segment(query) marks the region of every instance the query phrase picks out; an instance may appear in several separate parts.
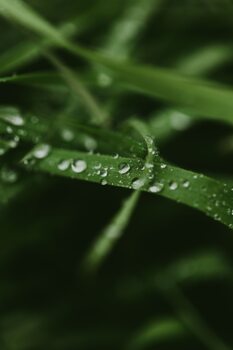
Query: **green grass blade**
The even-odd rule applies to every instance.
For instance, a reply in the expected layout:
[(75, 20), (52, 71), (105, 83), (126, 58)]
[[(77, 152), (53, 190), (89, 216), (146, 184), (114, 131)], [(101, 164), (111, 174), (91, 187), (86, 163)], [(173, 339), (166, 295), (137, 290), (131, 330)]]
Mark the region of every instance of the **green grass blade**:
[(182, 324), (182, 323), (177, 320), (173, 318), (164, 318), (164, 319), (152, 321), (145, 326), (134, 335), (129, 343), (126, 347), (126, 349), (132, 350), (147, 349), (148, 346), (154, 346), (158, 345), (163, 342), (169, 340), (174, 340), (178, 338), (183, 337), (187, 334), (187, 330)]
[[(0, 59), (0, 72), (1, 74), (9, 72), (19, 68), (35, 60), (43, 54), (45, 50), (55, 47), (55, 42), (48, 37), (35, 41), (25, 41), (21, 42), (12, 48), (5, 52), (1, 54)], [(92, 24), (99, 18), (96, 14), (99, 7), (94, 5), (91, 9), (77, 17), (73, 18), (66, 22), (59, 25), (59, 30), (62, 36), (64, 36), (68, 39), (70, 39), (75, 35), (83, 33)]]
[(232, 110), (233, 108), (233, 91), (222, 86), (214, 85), (206, 81), (201, 81), (185, 77), (175, 72), (159, 68), (136, 65), (122, 64), (101, 58), (98, 60), (115, 73), (115, 79), (127, 84), (129, 88), (142, 93), (154, 96), (160, 99), (165, 100), (182, 108), (189, 112), (194, 113), (200, 116), (233, 124)]
[(201, 76), (206, 74), (215, 69), (221, 65), (225, 63), (231, 59), (233, 53), (233, 49), (231, 47), (222, 45), (210, 45), (210, 46), (199, 49), (181, 60), (175, 68), (183, 74), (197, 76)]
[(100, 125), (105, 123), (107, 118), (106, 119), (106, 114), (103, 110), (99, 105), (96, 100), (84, 85), (78, 75), (69, 68), (59, 59), (51, 53), (47, 53), (46, 55), (49, 59), (59, 71), (69, 87), (74, 94), (78, 97), (89, 112), (91, 120), (94, 124)]
[(164, 268), (158, 268), (158, 266), (147, 267), (139, 277), (129, 278), (127, 280), (120, 283), (121, 286), (122, 296), (128, 298), (133, 299), (138, 296), (144, 298), (148, 290), (155, 291), (157, 288), (158, 281), (162, 278), (164, 284), (169, 285), (172, 283), (185, 286), (189, 285), (194, 285), (195, 283), (213, 281), (219, 281), (227, 279), (231, 284), (232, 278), (232, 265), (228, 259), (221, 253), (213, 251), (208, 251), (204, 252), (193, 253), (186, 257), (171, 262)]
[(142, 31), (143, 27), (150, 17), (154, 12), (159, 10), (163, 0), (140, 0), (136, 2), (129, 2), (128, 6), (119, 20), (117, 20), (112, 29), (107, 37), (105, 42), (102, 48), (103, 52), (114, 58), (117, 57), (121, 59), (127, 59), (130, 55), (132, 48), (133, 44), (136, 40), (138, 35)]
[[(45, 157), (35, 164), (34, 168), (41, 171), (57, 175), (103, 184), (103, 178), (100, 171), (107, 173), (104, 179), (104, 184), (123, 187), (157, 193), (163, 196), (197, 209), (205, 213), (209, 216), (233, 229), (233, 204), (232, 187), (229, 185), (210, 178), (206, 176), (162, 163), (160, 158), (154, 169), (153, 179), (149, 185), (139, 180), (144, 177), (144, 165), (145, 163), (142, 159), (118, 157), (117, 159), (111, 156), (90, 154), (74, 151), (55, 149), (51, 149), (50, 153)], [(83, 171), (75, 172), (70, 165), (74, 160), (81, 160), (84, 167)], [(126, 174), (120, 175), (119, 170), (122, 164), (127, 164), (131, 170)], [(63, 160), (67, 160), (68, 169), (64, 171), (59, 170), (59, 163)], [(31, 153), (28, 157), (34, 157)]]
[(106, 258), (110, 253), (117, 242), (120, 239), (128, 224), (131, 216), (138, 201), (139, 195), (137, 191), (131, 194), (128, 199), (124, 202), (122, 207), (119, 211), (111, 221), (109, 225), (103, 230), (95, 242), (86, 256), (83, 263), (83, 267), (85, 271), (92, 272), (97, 270)]
[(214, 252), (204, 252), (193, 255), (183, 259), (176, 262), (171, 266), (168, 267), (164, 272), (167, 276), (168, 280), (173, 279), (178, 283), (183, 283), (201, 281), (213, 278), (218, 278), (223, 279), (227, 277), (231, 276), (231, 265), (227, 259), (221, 254), (213, 251)]
[[(140, 191), (136, 191), (127, 199), (120, 210), (113, 219), (106, 229), (102, 232), (97, 240), (94, 244), (86, 258), (84, 262), (84, 268), (88, 270), (95, 270), (99, 267), (106, 255), (110, 253), (116, 243), (122, 235), (130, 219), (138, 201), (140, 196)], [(147, 155), (143, 171), (143, 176), (137, 180), (140, 185), (140, 181), (146, 184), (150, 181), (150, 177), (153, 173), (153, 164), (155, 149), (153, 141), (151, 138), (145, 135), (146, 131), (146, 127), (145, 127), (136, 121), (131, 121), (131, 125), (137, 130), (144, 139), (147, 146)], [(126, 174), (130, 169), (128, 165), (123, 163), (119, 171), (122, 174)]]
[(5, 0), (0, 0), (0, 10), (3, 15), (13, 19), (22, 25), (32, 30), (43, 37), (49, 37), (52, 41), (91, 62), (101, 64), (109, 69), (115, 74), (115, 78), (128, 85), (131, 89), (142, 92), (170, 102), (200, 116), (218, 120), (232, 124), (233, 122), (232, 112), (233, 108), (233, 92), (229, 89), (216, 85), (214, 85), (207, 81), (200, 81), (196, 79), (187, 78), (172, 71), (166, 70), (159, 68), (131, 64), (121, 63), (105, 56), (73, 44), (64, 38), (59, 31), (40, 16), (22, 1), (18, 0), (14, 0), (14, 2), (9, 2)]

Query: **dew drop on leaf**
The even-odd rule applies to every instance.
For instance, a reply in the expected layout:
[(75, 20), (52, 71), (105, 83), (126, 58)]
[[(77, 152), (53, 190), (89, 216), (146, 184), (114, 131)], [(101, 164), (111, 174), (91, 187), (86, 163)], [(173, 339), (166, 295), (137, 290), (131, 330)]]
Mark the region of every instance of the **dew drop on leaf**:
[(17, 172), (11, 169), (5, 168), (3, 168), (1, 172), (1, 177), (2, 181), (6, 182), (7, 183), (14, 183), (18, 180), (18, 176)]
[(185, 188), (189, 188), (190, 184), (191, 183), (187, 180), (184, 180), (182, 184), (183, 187)]
[(101, 181), (101, 185), (107, 185), (107, 180), (106, 179), (102, 179)]
[(4, 155), (6, 151), (4, 148), (0, 148), (0, 156)]
[(103, 87), (107, 87), (111, 85), (112, 83), (112, 78), (108, 75), (102, 72), (98, 75), (98, 82), (99, 86)]
[(119, 166), (119, 172), (120, 174), (124, 174), (128, 173), (130, 169), (130, 165), (126, 163), (121, 163)]
[(8, 126), (6, 129), (6, 131), (8, 134), (12, 134), (13, 132), (13, 131), (12, 127)]
[(161, 169), (164, 169), (168, 166), (164, 163), (162, 163), (160, 166)]
[(68, 129), (63, 129), (61, 132), (61, 136), (64, 141), (67, 142), (71, 142), (74, 138), (74, 134), (72, 130)]
[(38, 159), (43, 159), (47, 157), (51, 149), (50, 145), (46, 144), (42, 144), (37, 146), (36, 147), (33, 152), (33, 156)]
[(220, 221), (221, 220), (220, 216), (216, 213), (215, 215), (214, 213), (214, 218), (216, 221)]
[(187, 115), (183, 113), (176, 111), (171, 114), (171, 118), (170, 119), (171, 125), (175, 130), (182, 131), (188, 128), (191, 122), (191, 118)]
[(93, 152), (97, 147), (97, 143), (95, 139), (89, 136), (86, 136), (84, 140), (84, 145), (87, 150), (91, 152)]
[(95, 164), (93, 168), (96, 170), (97, 170), (101, 169), (101, 165), (102, 167), (101, 163), (96, 163), (98, 164)]
[(169, 184), (170, 191), (171, 190), (176, 190), (178, 187), (178, 183), (174, 181), (171, 181)]
[(164, 187), (165, 186), (161, 183), (154, 183), (149, 189), (150, 192), (154, 193), (158, 193), (162, 191)]
[(68, 169), (70, 165), (70, 160), (61, 160), (58, 164), (58, 169), (62, 171), (64, 171)]
[(83, 160), (75, 160), (71, 166), (73, 171), (73, 172), (77, 173), (81, 173), (85, 171), (87, 168), (87, 163)]
[(20, 126), (24, 125), (24, 119), (19, 115), (10, 115), (5, 118), (9, 123), (10, 123), (15, 126)]
[(108, 173), (108, 170), (106, 169), (102, 169), (100, 172), (100, 176), (103, 177), (107, 177)]
[(145, 179), (141, 178), (137, 178), (133, 180), (132, 183), (132, 188), (136, 190), (142, 188), (145, 184)]
[(151, 163), (145, 163), (145, 168), (148, 169), (153, 169), (154, 167), (155, 166)]

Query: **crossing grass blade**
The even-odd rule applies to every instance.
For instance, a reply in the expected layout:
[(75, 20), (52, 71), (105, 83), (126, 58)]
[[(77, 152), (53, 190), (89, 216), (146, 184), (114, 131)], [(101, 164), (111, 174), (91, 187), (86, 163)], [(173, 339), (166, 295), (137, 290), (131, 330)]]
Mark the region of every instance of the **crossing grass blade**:
[(137, 203), (139, 196), (139, 192), (133, 192), (125, 201), (122, 206), (122, 207), (109, 224), (101, 233), (94, 243), (85, 257), (82, 266), (85, 272), (95, 272), (100, 266), (109, 254), (117, 242), (120, 238), (129, 223), (131, 217)]
[(207, 81), (188, 78), (170, 70), (128, 63), (121, 63), (103, 55), (74, 44), (65, 38), (59, 31), (22, 1), (18, 0), (9, 3), (5, 0), (0, 0), (0, 10), (3, 15), (12, 19), (43, 37), (48, 37), (56, 44), (68, 50), (74, 54), (96, 64), (100, 64), (112, 71), (114, 77), (122, 83), (126, 84), (132, 89), (144, 93), (180, 106), (188, 111), (204, 117), (232, 124), (233, 94), (232, 90)]
[(178, 338), (182, 338), (186, 336), (187, 331), (183, 325), (177, 320), (173, 318), (165, 318), (151, 321), (135, 334), (132, 339), (129, 343), (126, 348), (132, 350), (146, 349), (149, 346), (155, 346), (164, 342), (165, 341), (174, 340)]

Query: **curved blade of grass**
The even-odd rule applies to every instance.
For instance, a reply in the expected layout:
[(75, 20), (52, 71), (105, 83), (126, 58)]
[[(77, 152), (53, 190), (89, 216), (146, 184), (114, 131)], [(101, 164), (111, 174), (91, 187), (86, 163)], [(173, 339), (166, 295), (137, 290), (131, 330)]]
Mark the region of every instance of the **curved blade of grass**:
[(127, 7), (121, 18), (117, 20), (109, 34), (102, 49), (104, 52), (113, 57), (118, 57), (122, 59), (125, 59), (129, 57), (133, 44), (150, 16), (157, 10), (159, 9), (161, 4), (162, 4), (163, 0), (140, 0), (136, 2), (129, 2)]
[[(146, 154), (146, 149), (143, 143), (133, 139), (129, 135), (105, 129), (101, 129), (95, 126), (81, 124), (72, 118), (73, 119), (62, 120), (62, 124), (58, 126), (57, 132), (51, 141), (61, 144), (63, 137), (63, 132), (72, 131), (72, 139), (68, 143), (69, 147), (80, 148), (87, 150), (86, 141), (91, 138), (94, 143), (96, 143), (96, 151), (107, 154), (113, 154), (134, 157), (144, 157)], [(21, 141), (30, 142), (33, 144), (43, 141), (50, 130), (51, 126), (50, 122), (45, 118), (36, 119), (32, 116), (22, 115), (18, 109), (13, 107), (0, 107), (0, 133), (8, 135), (9, 126), (13, 136), (19, 137)], [(12, 124), (12, 120), (16, 116), (21, 116), (24, 125), (20, 126)], [(67, 141), (64, 145), (67, 146)]]
[(115, 78), (122, 82), (128, 84), (129, 88), (170, 102), (171, 103), (180, 106), (188, 111), (188, 112), (195, 113), (200, 116), (233, 124), (232, 110), (233, 108), (233, 94), (232, 90), (216, 85), (211, 84), (210, 82), (192, 79), (190, 79), (171, 71), (159, 68), (125, 64), (121, 64), (116, 62), (110, 62), (110, 60), (100, 58), (99, 61), (102, 63), (115, 73)]
[(11, 76), (1, 77), (0, 80), (0, 84), (13, 84), (22, 85), (54, 90), (56, 92), (57, 90), (64, 91), (64, 93), (66, 93), (68, 89), (62, 78), (58, 73), (52, 72), (40, 72), (38, 73), (31, 73), (19, 74)]
[(230, 60), (232, 56), (233, 52), (232, 47), (221, 45), (209, 45), (211, 46), (204, 47), (189, 55), (184, 58), (176, 65), (176, 69), (183, 74), (199, 76), (204, 75), (217, 67), (222, 64)]
[[(36, 59), (43, 54), (44, 50), (45, 50), (54, 46), (54, 43), (49, 39), (42, 39), (39, 41), (25, 41), (18, 44), (9, 50), (4, 53), (0, 56), (0, 73), (2, 74), (20, 68), (26, 64), (31, 62)], [(85, 27), (87, 20), (88, 16), (84, 16), (84, 18), (79, 18), (73, 22), (78, 22), (77, 24), (72, 26), (70, 22), (61, 25), (60, 30), (65, 37), (70, 38), (75, 34), (80, 33)]]
[(232, 269), (231, 265), (227, 259), (223, 255), (218, 252), (209, 252), (199, 253), (188, 257), (178, 261), (173, 264), (163, 271), (165, 275), (166, 273), (168, 279), (172, 279), (179, 283), (189, 282), (193, 282), (205, 280), (213, 278), (224, 278), (232, 276)]
[(121, 237), (128, 224), (138, 200), (139, 196), (139, 192), (134, 192), (124, 202), (122, 207), (119, 211), (111, 221), (109, 225), (103, 230), (89, 251), (84, 259), (83, 263), (83, 267), (85, 271), (89, 272), (93, 272), (97, 270), (106, 258), (110, 253), (116, 243)]
[(214, 251), (208, 251), (204, 252), (200, 252), (196, 253), (177, 261), (174, 261), (164, 268), (159, 269), (155, 266), (147, 269), (138, 277), (131, 277), (124, 281), (118, 281), (121, 289), (121, 295), (125, 298), (134, 298), (138, 296), (144, 298), (147, 292), (156, 290), (158, 276), (163, 277), (164, 284), (168, 285), (171, 283), (181, 284), (185, 285), (203, 281), (229, 279), (227, 280), (232, 281), (232, 264), (221, 253)]
[(61, 74), (64, 79), (67, 83), (73, 93), (81, 98), (81, 100), (90, 114), (92, 120), (94, 124), (100, 125), (106, 122), (106, 115), (104, 111), (100, 107), (97, 102), (84, 85), (80, 79), (77, 75), (77, 73), (74, 73), (71, 69), (64, 65), (62, 61), (52, 54), (47, 52), (46, 55), (58, 70)]
[[(100, 235), (89, 252), (84, 260), (84, 270), (96, 270), (100, 265), (113, 248), (115, 244), (119, 239), (122, 235), (131, 217), (140, 196), (140, 191), (136, 191), (127, 199), (120, 210), (106, 228)], [(132, 121), (131, 124), (134, 128), (138, 130), (143, 137), (147, 146), (147, 155), (143, 171), (143, 176), (138, 179), (138, 184), (141, 181), (146, 184), (149, 180), (150, 177), (153, 172), (153, 161), (154, 157), (155, 149), (153, 142), (151, 138), (145, 135), (146, 129), (143, 124)], [(130, 170), (127, 164), (123, 164), (119, 171), (122, 174), (126, 173)]]
[(177, 320), (173, 318), (164, 318), (164, 319), (152, 321), (136, 333), (126, 347), (126, 349), (135, 350), (144, 349), (150, 346), (154, 346), (168, 340), (173, 340), (182, 337), (186, 336), (187, 332), (186, 328), (182, 324), (182, 323)]
[(49, 37), (52, 41), (61, 46), (91, 62), (101, 64), (111, 70), (115, 74), (115, 78), (128, 85), (133, 89), (170, 102), (180, 106), (200, 116), (218, 120), (232, 124), (233, 122), (232, 112), (233, 108), (233, 92), (229, 89), (200, 80), (187, 78), (172, 71), (159, 68), (131, 64), (121, 63), (105, 56), (73, 44), (68, 40), (62, 36), (60, 32), (48, 22), (40, 16), (22, 1), (16, 0), (9, 2), (6, 0), (0, 0), (0, 10), (3, 15), (12, 19), (29, 29), (44, 37)]
[[(45, 50), (53, 48), (55, 46), (53, 41), (48, 37), (37, 41), (25, 41), (18, 44), (12, 48), (5, 52), (1, 54), (0, 59), (0, 73), (6, 73), (13, 70), (17, 69), (23, 66), (28, 63), (32, 62), (43, 54)], [(86, 12), (66, 22), (59, 25), (59, 29), (60, 33), (68, 39), (71, 39), (75, 35), (79, 34), (86, 30), (92, 24), (99, 19), (98, 13), (99, 9), (98, 4), (94, 5)]]
[[(225, 46), (218, 46), (214, 45), (200, 49), (192, 54), (187, 56), (176, 64), (176, 69), (182, 74), (189, 75), (202, 76), (208, 73), (230, 59), (233, 53), (232, 48)], [(177, 133), (185, 131), (195, 123), (202, 119), (174, 109), (165, 109), (151, 115), (148, 127), (151, 133), (155, 136), (158, 143), (160, 144), (177, 135)]]
[[(119, 157), (116, 159), (110, 156), (104, 155), (89, 154), (80, 152), (58, 149), (52, 149), (48, 156), (35, 164), (34, 168), (41, 171), (56, 175), (79, 179), (97, 183), (101, 183), (103, 179), (100, 172), (96, 168), (98, 166), (108, 174), (104, 180), (110, 185), (136, 189), (134, 183), (140, 184), (140, 190), (151, 192), (156, 192), (163, 196), (197, 209), (203, 212), (209, 216), (233, 229), (233, 197), (232, 195), (233, 191), (231, 186), (203, 175), (186, 170), (161, 163), (160, 158), (155, 165), (153, 177), (154, 177), (153, 183), (147, 184), (139, 181), (144, 175), (144, 168), (145, 160), (134, 158), (127, 158)], [(71, 164), (73, 160), (81, 160), (86, 163), (87, 168), (83, 172), (75, 173), (70, 166), (66, 171), (60, 171), (58, 165), (63, 160), (68, 160)], [(123, 175), (119, 173), (119, 168), (123, 164), (127, 164), (131, 169), (128, 173)], [(31, 153), (28, 158), (33, 157)]]
[[(38, 163), (38, 169), (63, 176), (74, 177), (94, 182), (101, 182), (102, 178), (95, 169), (96, 163), (101, 163), (101, 165), (109, 170), (107, 181), (109, 185), (131, 188), (133, 180), (140, 179), (143, 175), (143, 171), (144, 163), (142, 159), (130, 157), (131, 152), (135, 151), (136, 156), (143, 157), (145, 151), (141, 145), (119, 134), (114, 137), (114, 133), (96, 129), (96, 133), (101, 141), (101, 135), (106, 138), (105, 149), (108, 149), (108, 141), (111, 134), (114, 146), (114, 139), (117, 146), (122, 139), (121, 149), (125, 154), (129, 155), (128, 158), (120, 157), (116, 159), (113, 157), (105, 155), (92, 155), (80, 152), (65, 150), (53, 149), (47, 158)], [(232, 213), (233, 205), (232, 189), (231, 185), (223, 183), (199, 174), (161, 163), (161, 159), (157, 156), (154, 160), (157, 162), (154, 175), (155, 179), (149, 186), (142, 186), (143, 190), (159, 192), (164, 196), (198, 209), (204, 212), (213, 218), (227, 225), (232, 229), (233, 217)], [(26, 132), (21, 135), (22, 129), (17, 126), (11, 125), (12, 131), (17, 134), (22, 138), (28, 139), (34, 143), (40, 134), (42, 140), (47, 131), (49, 126), (39, 123), (35, 124), (31, 121), (23, 126), (27, 126)], [(88, 167), (88, 171), (80, 174), (74, 174), (70, 168), (64, 172), (59, 171), (58, 162), (64, 159), (79, 159), (80, 157), (87, 162)], [(130, 170), (125, 176), (120, 174), (118, 167), (123, 163), (129, 164)], [(8, 128), (3, 124), (1, 129), (5, 131)], [(86, 127), (87, 132), (94, 129)], [(3, 117), (4, 123), (6, 122), (4, 115)], [(83, 130), (86, 130), (84, 125)]]

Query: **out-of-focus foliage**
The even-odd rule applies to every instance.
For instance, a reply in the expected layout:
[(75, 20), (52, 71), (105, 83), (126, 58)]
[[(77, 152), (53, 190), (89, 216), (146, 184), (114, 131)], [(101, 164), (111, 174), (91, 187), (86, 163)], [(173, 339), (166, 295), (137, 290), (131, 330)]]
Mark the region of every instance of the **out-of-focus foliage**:
[(109, 2), (98, 0), (77, 1), (73, 0), (0, 0), (0, 229), (0, 274), (1, 278), (0, 301), (0, 344), (3, 350), (75, 349), (196, 349), (227, 350), (233, 348), (232, 321), (233, 178), (232, 168), (233, 112), (232, 22), (233, 6), (232, 0), (113, 0)]

